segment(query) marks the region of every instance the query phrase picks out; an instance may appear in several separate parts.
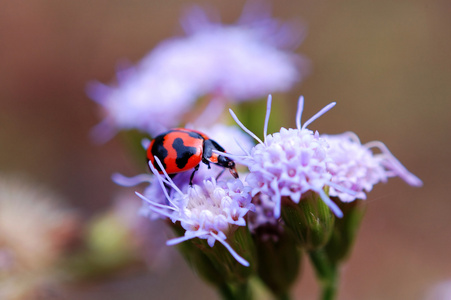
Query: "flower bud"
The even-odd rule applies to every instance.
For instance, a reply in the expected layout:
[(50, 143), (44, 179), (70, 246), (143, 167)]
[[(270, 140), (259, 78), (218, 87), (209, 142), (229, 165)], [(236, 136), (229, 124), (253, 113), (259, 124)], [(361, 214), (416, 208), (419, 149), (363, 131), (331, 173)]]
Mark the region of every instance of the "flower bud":
[[(184, 243), (177, 244), (177, 247), (179, 251), (193, 270), (197, 274), (206, 281), (214, 285), (219, 286), (226, 282), (225, 276), (214, 267), (208, 256), (204, 253), (203, 248), (209, 249), (208, 245), (197, 245), (201, 240), (191, 240)], [(184, 233), (184, 231), (180, 224), (173, 224), (168, 222), (168, 223), (176, 234), (178, 236), (182, 236)]]
[(307, 250), (314, 250), (324, 246), (330, 239), (334, 225), (335, 218), (333, 213), (317, 193), (311, 192), (307, 192), (303, 197), (298, 204), (294, 203), (291, 199), (282, 198), (282, 217), (287, 227), (293, 231), (295, 238), (299, 244)]
[(355, 240), (356, 235), (364, 215), (366, 208), (362, 200), (356, 200), (348, 203), (342, 202), (336, 197), (331, 198), (340, 208), (344, 214), (343, 218), (335, 220), (333, 231), (330, 239), (325, 248), (325, 250), (331, 262), (336, 264), (345, 259), (349, 255)]
[(277, 236), (277, 239), (266, 239), (264, 234), (256, 235), (255, 240), (258, 260), (257, 271), (260, 278), (274, 295), (278, 298), (288, 294), (292, 285), (297, 279), (301, 263), (301, 251), (297, 245), (294, 237), (290, 231), (285, 230)]
[[(214, 247), (210, 247), (207, 240), (203, 239), (194, 239), (178, 244), (178, 248), (189, 264), (204, 280), (216, 286), (221, 287), (226, 285), (231, 286), (246, 283), (249, 278), (254, 272), (256, 265), (256, 261), (255, 246), (248, 229), (245, 227), (237, 226), (236, 230), (229, 233), (229, 236), (227, 237), (228, 245), (251, 265), (248, 267), (243, 265), (232, 256), (229, 249), (224, 245), (218, 242)], [(171, 226), (178, 236), (182, 236), (184, 232), (183, 228), (177, 223)]]

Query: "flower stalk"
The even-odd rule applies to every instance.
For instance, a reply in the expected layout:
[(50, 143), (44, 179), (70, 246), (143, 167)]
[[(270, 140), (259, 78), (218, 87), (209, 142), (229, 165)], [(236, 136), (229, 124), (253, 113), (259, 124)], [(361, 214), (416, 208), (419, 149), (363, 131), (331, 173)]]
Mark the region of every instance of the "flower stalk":
[(344, 214), (343, 218), (337, 218), (332, 229), (330, 239), (323, 247), (315, 249), (309, 251), (309, 257), (314, 269), (320, 285), (321, 292), (320, 299), (325, 300), (331, 300), (335, 299), (339, 283), (339, 270), (341, 265), (349, 255), (352, 250), (356, 236), (365, 212), (365, 207), (360, 199), (353, 202), (347, 203), (340, 202), (338, 198), (332, 196), (332, 200), (340, 207)]
[(336, 298), (338, 286), (339, 275), (338, 270), (338, 266), (331, 261), (328, 256), (324, 249), (318, 249), (309, 252), (309, 257), (315, 271), (315, 273), (320, 285), (320, 295), (319, 299), (324, 300), (332, 300)]

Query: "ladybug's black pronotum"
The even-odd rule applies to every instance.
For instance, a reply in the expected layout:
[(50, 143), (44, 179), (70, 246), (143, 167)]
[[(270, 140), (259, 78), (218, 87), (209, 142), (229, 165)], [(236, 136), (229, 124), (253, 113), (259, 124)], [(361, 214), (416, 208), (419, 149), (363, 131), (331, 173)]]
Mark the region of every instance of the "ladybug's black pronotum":
[(195, 130), (180, 128), (176, 128), (168, 131), (158, 136), (152, 140), (147, 150), (147, 158), (158, 171), (162, 173), (160, 166), (156, 163), (154, 157), (158, 157), (165, 171), (169, 174), (174, 174), (192, 169), (194, 170), (190, 178), (190, 185), (192, 185), (192, 181), (195, 173), (199, 168), (200, 161), (210, 167), (210, 163), (229, 169), (234, 178), (238, 178), (238, 174), (236, 170), (234, 161), (222, 155), (212, 152), (216, 150), (224, 153), (226, 151), (216, 142), (201, 132)]

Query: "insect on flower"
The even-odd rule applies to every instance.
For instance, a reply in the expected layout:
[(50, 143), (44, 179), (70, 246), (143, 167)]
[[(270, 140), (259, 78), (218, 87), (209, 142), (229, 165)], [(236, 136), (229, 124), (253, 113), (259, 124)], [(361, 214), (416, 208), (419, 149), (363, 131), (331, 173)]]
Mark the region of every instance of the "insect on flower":
[[(174, 223), (179, 222), (182, 227), (186, 231), (184, 235), (168, 241), (166, 245), (174, 245), (195, 238), (206, 239), (209, 246), (213, 247), (216, 241), (220, 242), (238, 262), (244, 266), (249, 266), (249, 262), (239, 255), (226, 240), (232, 237), (238, 226), (246, 226), (246, 219), (245, 217), (249, 210), (253, 210), (255, 206), (251, 203), (250, 188), (246, 186), (237, 178), (218, 182), (213, 178), (205, 179), (200, 185), (195, 184), (185, 193), (174, 183), (166, 171), (158, 157), (155, 157), (155, 163), (162, 171), (163, 176), (160, 176), (153, 164), (149, 164), (150, 169), (155, 176), (156, 181), (162, 189), (167, 201), (166, 205), (159, 203), (139, 193), (135, 192), (144, 202), (147, 209), (169, 219)], [(167, 191), (165, 187), (170, 187), (174, 192), (171, 196)]]
[[(194, 130), (182, 128), (177, 128), (168, 131), (156, 137), (150, 144), (147, 150), (147, 160), (151, 162), (161, 175), (163, 173), (159, 165), (155, 163), (155, 156), (160, 160), (165, 171), (169, 174), (174, 174), (195, 168), (190, 178), (190, 185), (192, 185), (192, 181), (195, 173), (199, 168), (201, 161), (210, 168), (210, 162), (224, 168), (228, 168), (234, 178), (238, 178), (238, 174), (236, 170), (234, 161), (227, 157), (216, 153), (213, 150), (224, 152), (226, 151), (216, 142), (201, 132)], [(218, 176), (222, 174), (222, 171)]]

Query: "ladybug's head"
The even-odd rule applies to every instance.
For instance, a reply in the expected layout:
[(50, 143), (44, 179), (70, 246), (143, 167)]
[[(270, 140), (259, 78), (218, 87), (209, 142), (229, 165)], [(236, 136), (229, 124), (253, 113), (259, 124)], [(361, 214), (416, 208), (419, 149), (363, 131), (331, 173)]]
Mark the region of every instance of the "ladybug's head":
[(229, 168), (230, 172), (234, 178), (238, 178), (239, 177), (237, 171), (236, 172), (235, 162), (229, 158), (225, 156), (213, 152), (213, 150), (216, 150), (221, 152), (225, 152), (225, 150), (216, 142), (213, 140), (209, 139), (204, 141), (204, 148), (203, 159), (225, 168)]
[(225, 168), (227, 168), (231, 171), (230, 172), (235, 179), (239, 177), (237, 171), (236, 172), (235, 162), (227, 157), (226, 157), (222, 155), (218, 155), (218, 162), (217, 164)]

